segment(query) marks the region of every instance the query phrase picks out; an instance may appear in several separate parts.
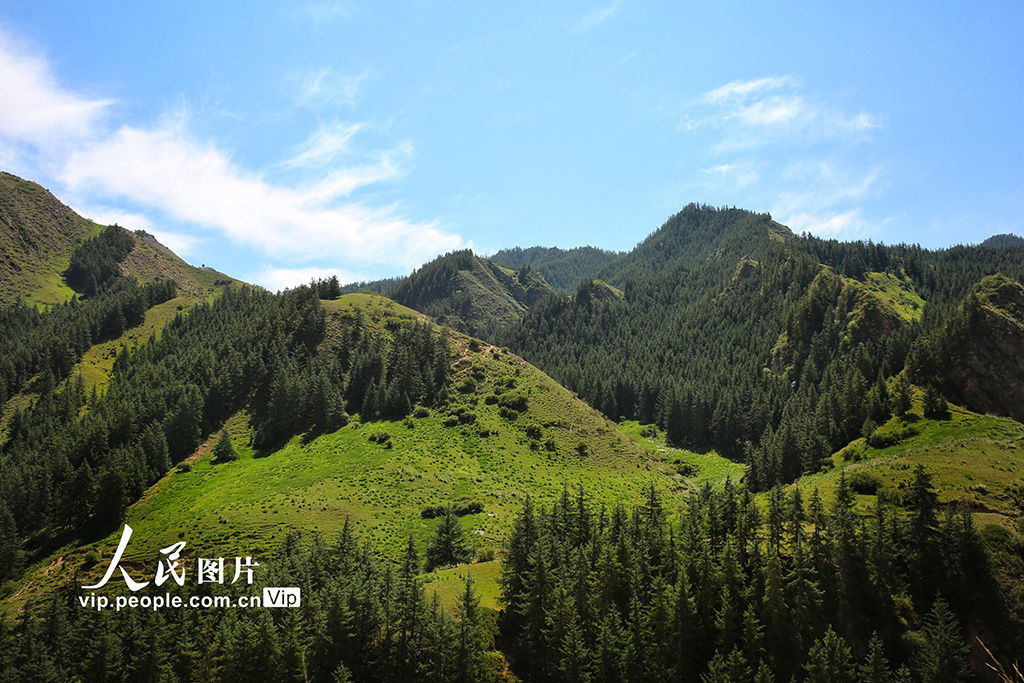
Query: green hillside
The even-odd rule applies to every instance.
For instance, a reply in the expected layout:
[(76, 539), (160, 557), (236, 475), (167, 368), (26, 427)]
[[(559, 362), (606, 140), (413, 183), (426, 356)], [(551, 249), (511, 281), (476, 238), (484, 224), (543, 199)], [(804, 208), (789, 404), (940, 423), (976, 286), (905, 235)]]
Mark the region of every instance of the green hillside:
[(477, 257), (471, 251), (465, 250), (441, 256), (418, 269), (387, 292), (388, 297), (428, 315), (439, 323), (478, 337), (487, 337), (498, 328), (519, 320), (527, 310), (553, 291), (538, 272), (527, 266), (517, 271), (500, 266), (490, 260)]
[(517, 247), (499, 250), (488, 258), (494, 262), (515, 269), (529, 266), (539, 272), (551, 287), (563, 293), (571, 293), (581, 280), (592, 278), (604, 267), (619, 258), (622, 254), (589, 246), (566, 249), (539, 246), (524, 249)]
[(67, 266), (74, 247), (101, 230), (100, 226), (77, 215), (41, 186), (5, 172), (0, 172), (0, 302), (5, 304), (21, 298), (29, 302), (47, 305), (62, 302), (74, 294), (63, 281), (61, 274)]
[[(637, 502), (651, 483), (661, 489), (677, 485), (674, 470), (541, 372), (506, 351), (457, 335), (451, 337), (452, 395), (444, 407), (424, 408), (403, 420), (362, 420), (356, 414), (348, 425), (329, 433), (297, 435), (270, 451), (253, 449), (254, 433), (244, 412), (227, 421), (239, 459), (215, 464), (210, 454), (216, 433), (126, 511), (125, 520), (137, 534), (125, 566), (145, 567), (154, 549), (186, 538), (191, 552), (225, 554), (241, 551), (272, 559), (289, 531), (315, 531), (332, 540), (349, 518), (362, 537), (389, 554), (397, 553), (410, 534), (421, 547), (438, 523), (420, 515), (426, 507), (481, 502), (484, 511), (461, 517), (474, 549), (499, 553), (512, 519), (528, 496), (546, 502), (582, 487), (597, 501), (608, 505)], [(101, 570), (85, 566), (90, 549), (107, 558), (120, 536), (120, 529), (98, 542), (68, 544), (30, 569), (8, 604), (19, 605), (26, 597), (48, 589), (67, 571), (53, 572), (57, 564), (65, 569), (81, 565), (84, 577)], [(326, 302), (329, 346), (334, 325), (347, 325), (357, 318), (382, 332), (402, 320), (419, 319), (417, 314), (377, 295), (357, 294)]]

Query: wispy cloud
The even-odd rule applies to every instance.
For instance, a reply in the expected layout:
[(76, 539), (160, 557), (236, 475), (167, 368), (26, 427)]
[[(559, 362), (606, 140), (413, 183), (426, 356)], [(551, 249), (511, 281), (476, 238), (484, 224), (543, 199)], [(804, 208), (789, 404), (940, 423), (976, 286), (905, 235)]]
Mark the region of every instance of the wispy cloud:
[(183, 117), (173, 117), (152, 128), (123, 127), (110, 137), (85, 146), (71, 154), (58, 177), (68, 188), (78, 193), (89, 192), (150, 207), (176, 220), (221, 233), (233, 241), (284, 257), (309, 260), (332, 257), (344, 261), (396, 263), (410, 267), (434, 254), (462, 246), (461, 238), (443, 231), (437, 224), (413, 221), (400, 216), (395, 207), (369, 207), (357, 202), (337, 202), (359, 187), (382, 178), (378, 175), (360, 175), (359, 170), (339, 171), (321, 183), (296, 188), (267, 182), (261, 175), (240, 167), (214, 145), (193, 138)]
[(326, 279), (336, 275), (341, 284), (370, 280), (367, 276), (339, 269), (314, 267), (300, 268), (276, 267), (265, 263), (260, 269), (249, 275), (248, 281), (258, 284), (271, 291), (278, 291), (309, 283), (316, 279)]
[(828, 96), (807, 89), (800, 78), (787, 74), (732, 81), (690, 98), (678, 111), (678, 129), (691, 137), (707, 164), (668, 196), (675, 201), (695, 194), (728, 204), (753, 206), (770, 210), (774, 217), (797, 231), (856, 239), (875, 235), (887, 219), (872, 219), (866, 209), (887, 187), (885, 164), (865, 161), (858, 152), (882, 126), (879, 118), (871, 112), (845, 109)]
[(315, 2), (304, 5), (301, 9), (301, 13), (311, 21), (316, 26), (339, 19), (343, 19), (351, 17), (357, 13), (359, 8), (356, 4), (349, 2)]
[(808, 232), (819, 235), (859, 239), (876, 235), (885, 224), (885, 219), (871, 221), (864, 218), (861, 203), (880, 195), (886, 185), (886, 175), (884, 167), (877, 165), (864, 169), (853, 171), (834, 161), (806, 161), (793, 163), (782, 169), (779, 179), (783, 185), (771, 209), (774, 217), (798, 232)]
[(615, 0), (608, 6), (597, 7), (579, 19), (572, 27), (573, 32), (578, 33), (586, 32), (602, 24), (612, 18), (620, 9), (622, 4), (622, 0)]
[(722, 153), (773, 145), (811, 144), (831, 140), (859, 140), (881, 126), (879, 120), (869, 112), (849, 112), (829, 103), (821, 96), (804, 90), (800, 80), (790, 75), (734, 81), (706, 92), (683, 106), (679, 127), (683, 131), (710, 130), (719, 134), (714, 148)]
[(330, 66), (293, 73), (291, 79), (297, 87), (297, 105), (308, 107), (351, 107), (355, 105), (366, 81), (370, 75), (369, 70), (358, 74), (339, 74)]
[[(111, 101), (81, 95), (60, 86), (46, 60), (0, 34), (0, 82), (4, 82), (4, 95), (0, 100), (0, 157), (6, 158), (13, 149), (50, 169), (63, 189), (105, 222), (120, 222), (158, 234), (177, 247), (197, 252), (202, 243), (176, 232), (161, 230), (162, 223), (175, 222), (183, 228), (204, 230), (278, 259), (288, 259), (288, 267), (319, 262), (378, 264), (410, 268), (439, 253), (464, 246), (465, 242), (436, 222), (407, 218), (397, 205), (377, 206), (350, 197), (364, 187), (399, 178), (411, 163), (413, 144), (402, 140), (382, 151), (363, 153), (355, 163), (345, 155), (346, 147), (361, 124), (328, 124), (315, 131), (287, 162), (289, 181), (274, 180), (233, 160), (229, 152), (193, 134), (187, 109), (166, 116), (150, 125), (124, 125), (111, 132), (104, 116)], [(311, 97), (349, 97), (339, 91), (329, 70), (310, 83)]]
[(0, 30), (0, 81), (3, 85), (4, 94), (0, 99), (0, 139), (9, 150), (16, 142), (51, 147), (67, 140), (90, 135), (114, 100), (90, 97), (67, 91), (60, 87), (49, 63), (44, 59), (31, 53), (28, 47)]
[(743, 100), (759, 92), (774, 90), (787, 86), (796, 85), (795, 79), (789, 75), (780, 77), (767, 77), (749, 80), (736, 80), (704, 93), (701, 99), (706, 102), (713, 104), (721, 104), (732, 101)]
[(283, 166), (292, 168), (303, 167), (322, 167), (335, 161), (337, 157), (349, 151), (352, 138), (363, 128), (363, 124), (335, 121), (327, 124), (321, 124), (298, 148), (294, 156), (282, 162)]

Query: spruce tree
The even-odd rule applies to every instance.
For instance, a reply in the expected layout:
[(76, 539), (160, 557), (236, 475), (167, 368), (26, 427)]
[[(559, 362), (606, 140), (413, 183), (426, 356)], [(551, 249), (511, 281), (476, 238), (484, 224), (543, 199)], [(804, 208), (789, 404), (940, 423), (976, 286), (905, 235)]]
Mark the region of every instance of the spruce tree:
[(220, 463), (236, 460), (238, 456), (233, 446), (230, 433), (225, 426), (221, 431), (217, 442), (212, 450), (213, 462)]
[(471, 559), (472, 553), (467, 544), (465, 533), (459, 520), (450, 506), (442, 517), (434, 535), (428, 543), (425, 551), (427, 572), (439, 567), (463, 563)]

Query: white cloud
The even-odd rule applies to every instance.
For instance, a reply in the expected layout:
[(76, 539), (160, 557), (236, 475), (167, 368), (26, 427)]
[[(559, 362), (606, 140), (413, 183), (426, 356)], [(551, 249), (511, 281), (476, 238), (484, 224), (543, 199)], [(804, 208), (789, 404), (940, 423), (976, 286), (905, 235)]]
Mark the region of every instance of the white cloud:
[(316, 108), (327, 107), (351, 107), (355, 105), (365, 82), (370, 76), (368, 71), (354, 75), (338, 74), (330, 66), (296, 73), (291, 76), (291, 80), (298, 86), (297, 105)]
[(878, 196), (885, 187), (885, 172), (883, 167), (875, 166), (859, 172), (844, 170), (835, 162), (794, 162), (781, 171), (779, 178), (789, 189), (780, 191), (771, 210), (773, 216), (796, 232), (808, 232), (818, 235), (851, 239), (865, 238), (878, 234), (886, 221), (870, 221), (863, 217), (862, 209), (857, 204)]
[(356, 273), (332, 268), (318, 267), (293, 268), (277, 267), (266, 264), (251, 276), (248, 280), (264, 287), (271, 292), (310, 283), (313, 279), (326, 279), (332, 276), (337, 276), (341, 284), (363, 281), (367, 281), (371, 278)]
[(18, 141), (36, 146), (49, 146), (65, 140), (89, 135), (113, 101), (109, 99), (88, 98), (62, 89), (46, 60), (30, 53), (28, 49), (0, 30), (0, 80), (4, 92), (0, 99), (0, 138)]
[[(0, 102), (0, 161), (35, 160), (28, 166), (53, 168), (63, 196), (72, 196), (97, 220), (145, 229), (172, 247), (196, 255), (203, 239), (159, 228), (168, 218), (183, 226), (200, 228), (282, 259), (300, 263), (331, 258), (344, 263), (373, 263), (408, 269), (442, 252), (466, 246), (459, 236), (446, 231), (435, 221), (420, 221), (403, 217), (396, 206), (374, 206), (348, 198), (363, 187), (401, 177), (414, 151), (411, 141), (398, 141), (389, 149), (364, 155), (356, 162), (343, 163), (351, 137), (359, 131), (361, 124), (328, 124), (315, 131), (290, 160), (276, 166), (290, 168), (297, 180), (277, 183), (233, 161), (229, 153), (192, 135), (186, 113), (168, 116), (153, 125), (125, 125), (111, 133), (102, 119), (111, 101), (84, 97), (60, 86), (45, 58), (31, 54), (0, 33), (0, 81), (5, 86)], [(322, 70), (307, 83), (306, 96), (321, 102), (351, 99), (360, 79), (337, 78), (330, 70)], [(302, 170), (315, 172), (316, 181), (308, 181)]]
[(795, 78), (789, 75), (780, 77), (767, 77), (749, 80), (736, 80), (707, 92), (700, 98), (707, 102), (713, 104), (719, 104), (730, 101), (747, 99), (752, 94), (768, 90), (773, 90), (796, 84)]
[(722, 153), (751, 149), (772, 145), (806, 145), (827, 141), (858, 141), (880, 126), (878, 118), (867, 112), (850, 113), (828, 103), (822, 96), (804, 91), (800, 80), (790, 75), (734, 81), (708, 91), (684, 105), (679, 127), (683, 131), (716, 130), (719, 136), (712, 150)]
[(745, 161), (720, 164), (704, 169), (703, 174), (708, 178), (708, 182), (714, 184), (724, 184), (736, 188), (742, 188), (757, 182), (760, 178), (760, 173), (752, 162)]
[(175, 116), (150, 129), (125, 126), (110, 137), (84, 146), (69, 156), (59, 177), (75, 193), (91, 192), (153, 208), (178, 221), (222, 233), (236, 243), (249, 245), (268, 253), (300, 259), (331, 257), (348, 261), (388, 263), (409, 267), (441, 252), (463, 246), (462, 238), (442, 231), (435, 223), (414, 222), (398, 215), (394, 207), (374, 208), (355, 202), (341, 203), (337, 200), (364, 185), (385, 177), (387, 173), (335, 175), (316, 185), (294, 188), (270, 183), (261, 176), (240, 167), (216, 147), (191, 137), (184, 118)]
[(620, 9), (622, 2), (621, 0), (614, 0), (610, 5), (596, 8), (581, 18), (574, 24), (572, 28), (574, 32), (579, 33), (585, 32), (590, 30), (605, 22), (614, 16)]
[(281, 164), (287, 167), (323, 166), (332, 162), (340, 155), (349, 151), (352, 138), (361, 130), (363, 124), (335, 121), (330, 123), (320, 125), (309, 138), (298, 147), (296, 155)]

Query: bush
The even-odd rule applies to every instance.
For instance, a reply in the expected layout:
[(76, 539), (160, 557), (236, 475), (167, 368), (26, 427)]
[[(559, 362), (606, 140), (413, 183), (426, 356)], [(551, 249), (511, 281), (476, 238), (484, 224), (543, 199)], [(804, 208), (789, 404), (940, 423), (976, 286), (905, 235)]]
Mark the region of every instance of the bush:
[(459, 420), (458, 416), (452, 415), (448, 415), (442, 422), (443, 427), (454, 427), (459, 424)]
[(413, 417), (418, 418), (425, 418), (430, 415), (430, 411), (426, 408), (422, 406), (417, 406), (413, 413)]
[(504, 406), (499, 407), (499, 415), (503, 418), (508, 420), (513, 421), (518, 418), (519, 414), (515, 411)]
[(475, 391), (477, 386), (475, 381), (471, 378), (467, 377), (458, 385), (457, 390), (462, 393), (471, 393)]
[(478, 352), (481, 348), (479, 340), (475, 339), (470, 339), (468, 346), (469, 350), (473, 352)]
[(460, 517), (472, 514), (478, 514), (484, 511), (484, 506), (481, 502), (475, 501), (470, 501), (451, 505), (436, 505), (424, 507), (421, 511), (421, 517), (424, 519), (432, 519), (444, 516), (450, 509), (455, 516)]
[(90, 549), (85, 555), (83, 561), (83, 565), (87, 568), (94, 566), (99, 560), (99, 555), (95, 549)]
[(488, 405), (493, 405), (498, 403), (498, 396), (494, 394), (488, 394), (484, 399), (484, 403)]
[(542, 429), (539, 425), (535, 424), (530, 424), (525, 427), (525, 432), (527, 436), (534, 440), (540, 440), (542, 436)]
[(694, 465), (684, 462), (675, 462), (675, 470), (682, 476), (687, 477), (694, 477), (698, 475), (699, 471)]
[(913, 425), (908, 425), (900, 429), (884, 432), (877, 430), (867, 438), (867, 444), (874, 448), (880, 449), (895, 445), (906, 439), (918, 434), (918, 430)]
[(589, 452), (588, 445), (583, 441), (579, 441), (575, 448), (577, 455), (582, 458), (587, 456)]
[(478, 551), (476, 561), (479, 562), (488, 562), (494, 560), (496, 553), (495, 548), (485, 548)]
[(552, 452), (556, 452), (557, 446), (553, 438), (548, 438), (544, 444), (546, 450)]
[(528, 400), (526, 396), (516, 393), (502, 395), (498, 401), (501, 406), (521, 413), (526, 411), (528, 406)]
[(370, 442), (377, 443), (386, 447), (390, 447), (391, 437), (386, 431), (376, 431), (369, 434), (367, 438)]
[(847, 477), (847, 482), (852, 490), (858, 494), (869, 495), (876, 495), (881, 487), (881, 482), (877, 476), (868, 472), (859, 471), (851, 474)]

